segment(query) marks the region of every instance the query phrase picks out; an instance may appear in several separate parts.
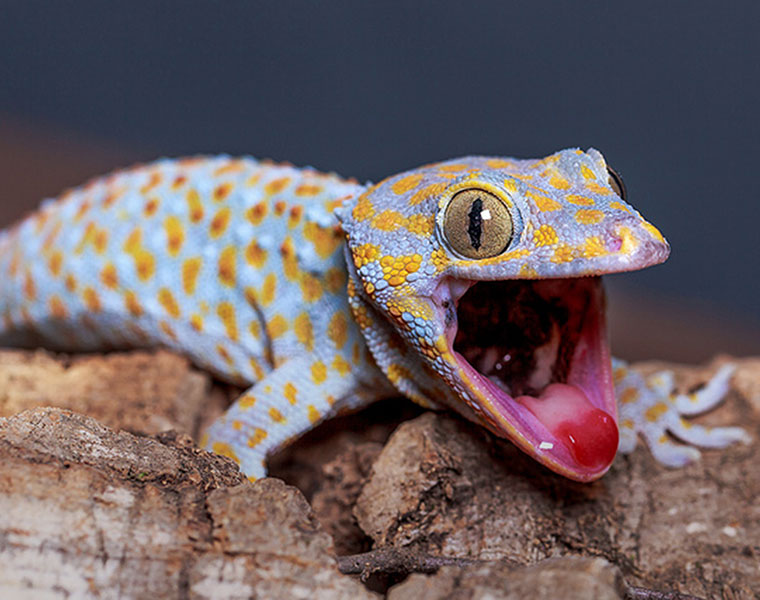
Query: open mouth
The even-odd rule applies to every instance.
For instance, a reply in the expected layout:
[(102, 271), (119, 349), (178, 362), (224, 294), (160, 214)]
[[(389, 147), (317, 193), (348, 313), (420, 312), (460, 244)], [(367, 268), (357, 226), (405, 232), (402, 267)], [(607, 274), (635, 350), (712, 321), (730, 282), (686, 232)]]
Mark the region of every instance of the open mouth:
[(604, 301), (600, 277), (526, 281), (479, 281), (449, 280), (439, 287), (436, 300), (443, 314), (449, 348), (458, 368), (456, 376), (483, 413), (490, 426), (497, 434), (508, 437), (524, 450), (553, 470), (573, 479), (586, 482), (600, 477), (610, 466), (618, 447), (617, 417), (604, 317)]

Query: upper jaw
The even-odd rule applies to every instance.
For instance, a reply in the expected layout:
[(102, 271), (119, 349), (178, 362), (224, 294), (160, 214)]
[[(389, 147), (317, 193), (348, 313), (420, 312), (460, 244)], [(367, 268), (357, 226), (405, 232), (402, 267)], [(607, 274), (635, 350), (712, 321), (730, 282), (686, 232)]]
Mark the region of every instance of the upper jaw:
[[(563, 303), (562, 311), (550, 315), (551, 319), (563, 321), (558, 315), (568, 315), (564, 323), (553, 324), (551, 337), (564, 336), (563, 341), (551, 340), (539, 348), (524, 348), (529, 364), (533, 353), (531, 372), (515, 372), (517, 379), (504, 382), (497, 376), (477, 370), (491, 363), (490, 359), (474, 365), (462, 354), (472, 355), (468, 347), (474, 341), (458, 338), (458, 318), (453, 309), (475, 281), (450, 278), (439, 284), (433, 299), (446, 326), (445, 338), (448, 350), (445, 357), (451, 368), (444, 376), (450, 385), (478, 416), (483, 424), (500, 436), (509, 438), (524, 451), (552, 470), (574, 480), (591, 481), (601, 477), (608, 469), (617, 450), (617, 413), (606, 334), (603, 293), (600, 279), (596, 277), (553, 281), (477, 283), (482, 286), (492, 286), (495, 294), (518, 292), (518, 297), (500, 299), (490, 312), (503, 310), (503, 303), (518, 302), (524, 297), (517, 286), (530, 286), (530, 298), (544, 298), (551, 303)], [(568, 365), (565, 369), (555, 366), (563, 355)], [(478, 310), (469, 304), (460, 308), (469, 311)], [(512, 332), (523, 324), (509, 323)]]

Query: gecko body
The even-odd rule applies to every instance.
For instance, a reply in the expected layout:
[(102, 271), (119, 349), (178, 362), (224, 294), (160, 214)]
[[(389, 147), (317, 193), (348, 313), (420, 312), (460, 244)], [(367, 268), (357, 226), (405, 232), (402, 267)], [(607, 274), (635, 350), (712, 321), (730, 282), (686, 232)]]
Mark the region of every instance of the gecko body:
[[(745, 437), (742, 429), (689, 427), (682, 415), (711, 408), (724, 394), (731, 371), (724, 368), (704, 390), (688, 398), (675, 395), (667, 373), (645, 380), (618, 361), (613, 370), (607, 346), (600, 274), (643, 268), (664, 261), (670, 249), (662, 235), (625, 201), (622, 184), (599, 152), (570, 149), (539, 160), (469, 157), (424, 166), (367, 186), (313, 170), (225, 156), (160, 161), (111, 174), (70, 191), (0, 235), (0, 342), (78, 351), (164, 346), (186, 353), (197, 365), (247, 389), (204, 436), (204, 446), (234, 459), (251, 479), (264, 475), (267, 455), (330, 416), (400, 392), (426, 407), (451, 409), (509, 439), (549, 468), (581, 482), (596, 479), (607, 470), (618, 450), (631, 451), (640, 433), (661, 462), (680, 465), (699, 456), (693, 445), (722, 446)], [(664, 433), (672, 431), (691, 445), (675, 444)]]

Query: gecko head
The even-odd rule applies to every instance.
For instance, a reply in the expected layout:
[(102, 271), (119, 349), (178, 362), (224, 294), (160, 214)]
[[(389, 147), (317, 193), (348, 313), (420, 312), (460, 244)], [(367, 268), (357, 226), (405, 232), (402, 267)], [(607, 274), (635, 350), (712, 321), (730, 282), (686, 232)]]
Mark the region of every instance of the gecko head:
[(580, 151), (571, 148), (539, 160), (468, 157), (430, 165), (391, 177), (346, 202), (336, 213), (347, 236), (348, 290), (352, 310), (379, 368), (402, 393), (424, 405), (449, 407), (511, 441), (550, 469), (577, 481), (591, 481), (606, 473), (618, 448), (618, 430), (600, 274), (640, 269), (666, 260), (670, 248), (660, 232), (627, 203), (622, 182), (597, 150)]

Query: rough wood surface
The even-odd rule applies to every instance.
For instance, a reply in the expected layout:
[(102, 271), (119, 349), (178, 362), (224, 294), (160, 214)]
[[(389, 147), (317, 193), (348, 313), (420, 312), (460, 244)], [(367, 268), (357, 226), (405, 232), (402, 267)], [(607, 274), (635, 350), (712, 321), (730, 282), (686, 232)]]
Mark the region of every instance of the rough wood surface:
[[(602, 597), (622, 597), (617, 581), (623, 575), (629, 585), (708, 598), (750, 599), (760, 594), (760, 504), (760, 444), (704, 453), (701, 463), (674, 471), (656, 465), (644, 448), (616, 461), (609, 475), (591, 485), (575, 484), (547, 472), (509, 445), (454, 417), (422, 412), (401, 401), (378, 404), (364, 412), (327, 423), (272, 460), (273, 473), (300, 487), (307, 496), (273, 478), (248, 484), (230, 461), (198, 450), (191, 437), (221, 410), (234, 392), (212, 384), (183, 359), (166, 352), (80, 357), (0, 351), (0, 416), (0, 473), (0, 597), (177, 597), (181, 598), (228, 597), (376, 597), (357, 580), (339, 573), (333, 556), (382, 548), (405, 555), (407, 571), (430, 571), (413, 564), (454, 564), (433, 575), (413, 575), (402, 582), (389, 566), (386, 579), (369, 578), (368, 585), (395, 598), (517, 597), (526, 589), (535, 597), (583, 597), (584, 590)], [(742, 359), (728, 403), (706, 419), (715, 424), (743, 424), (757, 439), (760, 420), (760, 359)], [(700, 384), (713, 368), (675, 368), (684, 389)], [(546, 561), (557, 556), (586, 563)], [(38, 405), (57, 407), (14, 413)], [(89, 413), (97, 421), (62, 409)]]
[(359, 583), (339, 573), (333, 559), (331, 538), (321, 528), (299, 491), (274, 478), (249, 484), (230, 461), (199, 450), (188, 438), (169, 436), (156, 439), (112, 432), (92, 419), (59, 409), (41, 408), (0, 421), (0, 586), (2, 597), (93, 598), (347, 598), (354, 600), (374, 596)]

